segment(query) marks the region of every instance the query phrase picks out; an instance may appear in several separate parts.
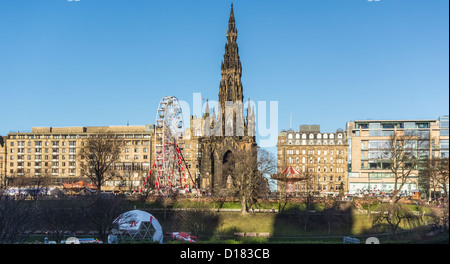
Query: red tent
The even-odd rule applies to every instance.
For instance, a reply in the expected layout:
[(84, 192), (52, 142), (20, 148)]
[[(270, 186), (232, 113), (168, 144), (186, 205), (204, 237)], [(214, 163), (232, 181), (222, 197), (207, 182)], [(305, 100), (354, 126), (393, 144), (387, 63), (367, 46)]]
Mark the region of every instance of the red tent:
[(293, 167), (291, 166), (287, 166), (286, 169), (283, 170), (282, 174), (287, 175), (289, 177), (291, 175), (298, 175), (301, 173)]

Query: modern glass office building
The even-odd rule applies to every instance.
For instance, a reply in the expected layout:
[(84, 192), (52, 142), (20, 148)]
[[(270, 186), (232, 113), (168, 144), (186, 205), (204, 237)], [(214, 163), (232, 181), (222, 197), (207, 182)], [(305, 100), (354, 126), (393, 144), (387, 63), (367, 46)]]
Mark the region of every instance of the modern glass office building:
[[(445, 157), (449, 157), (449, 115), (442, 116), (437, 119), (415, 120), (360, 120), (347, 122), (346, 130), (349, 148), (348, 153), (348, 186), (350, 195), (369, 191), (378, 193), (383, 192), (388, 193), (394, 190), (394, 175), (391, 168), (392, 164), (391, 153), (392, 144), (394, 135), (404, 137), (404, 145), (412, 156), (420, 158)], [(411, 191), (419, 188), (418, 179), (419, 170), (413, 169), (410, 174), (407, 181), (401, 189), (405, 194), (409, 194)]]

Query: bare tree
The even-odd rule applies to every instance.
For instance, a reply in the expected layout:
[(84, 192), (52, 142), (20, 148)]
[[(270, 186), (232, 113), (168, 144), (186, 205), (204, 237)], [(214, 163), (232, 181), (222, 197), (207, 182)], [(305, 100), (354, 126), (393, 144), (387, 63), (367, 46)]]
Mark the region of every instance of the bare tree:
[(419, 170), (419, 186), (420, 186), (422, 190), (426, 190), (427, 191), (428, 199), (431, 200), (432, 193), (432, 189), (435, 189), (436, 184), (435, 186), (436, 171), (436, 167), (434, 166), (435, 160), (434, 158), (427, 158), (421, 162)]
[(49, 232), (49, 235), (53, 237), (57, 241), (62, 241), (63, 238), (66, 232), (74, 232), (77, 228), (81, 228), (86, 219), (82, 219), (83, 212), (78, 207), (83, 204), (83, 199), (79, 199), (76, 197), (68, 197), (65, 199), (56, 199), (46, 200), (43, 204), (42, 202), (39, 210), (40, 214), (40, 226)]
[(25, 203), (23, 198), (16, 198), (0, 193), (0, 244), (4, 244), (23, 243), (27, 239), (29, 235), (29, 231), (32, 231), (34, 228), (35, 221), (32, 220), (35, 219), (35, 211), (30, 207), (28, 203)]
[(114, 163), (119, 160), (122, 147), (123, 147), (123, 140), (117, 138), (114, 134), (94, 134), (89, 136), (80, 152), (81, 164), (80, 163), (81, 175), (89, 178), (97, 188), (97, 193), (101, 193), (101, 188), (105, 182), (111, 179), (115, 176), (114, 169)]
[(419, 179), (422, 187), (428, 190), (429, 194), (430, 201), (432, 197), (431, 193), (434, 193), (434, 198), (436, 198), (437, 189), (443, 189), (445, 198), (447, 195), (447, 185), (449, 181), (448, 164), (448, 158), (443, 158), (431, 157), (433, 158), (428, 158), (422, 161), (420, 165), (419, 175)]
[(263, 195), (268, 193), (269, 189), (267, 177), (276, 170), (276, 160), (274, 155), (262, 149), (253, 146), (247, 149), (242, 149), (234, 153), (232, 157), (225, 165), (224, 174), (230, 176), (230, 180), (228, 183), (228, 189), (234, 196), (239, 198), (241, 205), (241, 214), (246, 215), (248, 211)]
[(126, 209), (125, 207), (124, 198), (120, 196), (110, 195), (95, 195), (93, 196), (85, 196), (89, 203), (87, 207), (87, 219), (89, 219), (89, 226), (97, 231), (102, 241), (107, 241), (108, 234), (112, 227), (114, 219), (122, 213)]
[(400, 203), (383, 203), (377, 209), (377, 213), (373, 214), (372, 223), (372, 228), (379, 232), (388, 231), (393, 235), (394, 239), (397, 231), (401, 228), (400, 223), (403, 227), (410, 228), (415, 228), (421, 225), (422, 221), (420, 216), (413, 213), (406, 204)]
[(440, 158), (438, 159), (437, 168), (439, 173), (437, 179), (438, 184), (440, 184), (440, 187), (443, 189), (445, 198), (446, 197), (448, 197), (448, 193), (447, 186), (449, 183), (449, 158), (447, 157), (445, 158)]
[(394, 134), (387, 142), (383, 157), (389, 162), (389, 166), (394, 178), (394, 189), (390, 202), (397, 202), (399, 193), (403, 187), (410, 179), (410, 178), (417, 170), (421, 157), (425, 151), (427, 143), (429, 147), (429, 140), (422, 138), (419, 136), (414, 136)]

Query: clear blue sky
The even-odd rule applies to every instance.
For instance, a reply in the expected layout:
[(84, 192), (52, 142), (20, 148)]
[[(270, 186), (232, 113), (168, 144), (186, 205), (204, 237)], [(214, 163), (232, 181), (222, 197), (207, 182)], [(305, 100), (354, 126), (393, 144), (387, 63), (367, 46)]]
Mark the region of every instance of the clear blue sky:
[[(223, 57), (231, 1), (220, 0), (81, 0), (75, 3), (64, 0), (0, 0), (0, 135), (5, 135), (11, 131), (24, 131), (36, 126), (95, 126), (118, 125), (142, 125), (154, 122), (158, 103), (163, 96), (173, 95), (191, 104), (194, 91), (211, 100), (218, 100), (221, 61)], [(361, 119), (430, 119), (449, 113), (449, 2), (445, 0), (382, 0), (378, 2), (363, 0), (257, 0), (234, 0), (239, 49), (243, 70), (244, 102), (249, 97), (255, 101), (278, 101), (278, 130), (289, 129), (291, 112), (294, 130), (301, 124), (320, 124), (323, 132), (344, 128), (347, 121)]]

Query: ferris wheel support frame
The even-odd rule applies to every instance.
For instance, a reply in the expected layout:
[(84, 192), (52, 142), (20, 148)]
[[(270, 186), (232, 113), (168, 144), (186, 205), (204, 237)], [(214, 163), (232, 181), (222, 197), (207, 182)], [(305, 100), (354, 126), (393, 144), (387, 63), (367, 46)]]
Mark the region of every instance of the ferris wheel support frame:
[[(180, 164), (179, 168), (182, 172), (184, 177), (183, 176), (180, 180), (184, 179), (184, 186), (187, 192), (188, 189), (187, 186), (187, 175), (185, 175), (183, 167), (184, 168), (185, 167), (191, 181), (196, 191), (198, 191), (197, 187), (194, 180), (191, 175), (189, 169), (178, 145), (179, 144), (169, 144), (175, 146), (176, 153), (177, 153), (174, 157), (174, 159), (177, 159), (179, 164)], [(149, 172), (144, 183), (140, 188), (140, 192), (142, 192), (144, 186), (145, 186), (149, 179), (153, 170), (157, 164), (156, 162), (155, 162)], [(159, 183), (158, 179), (155, 185), (156, 186), (158, 192), (161, 186), (160, 181)]]

